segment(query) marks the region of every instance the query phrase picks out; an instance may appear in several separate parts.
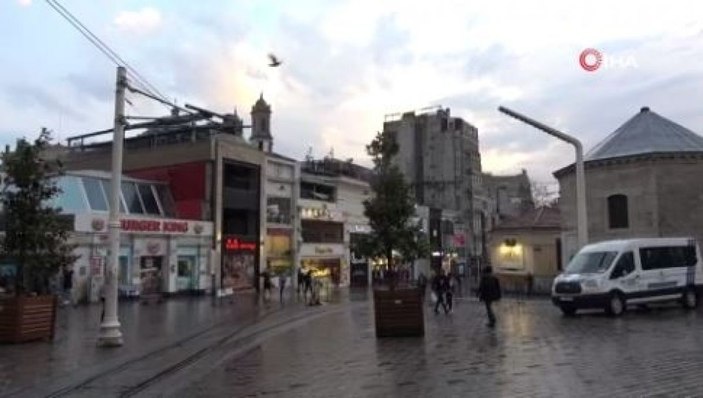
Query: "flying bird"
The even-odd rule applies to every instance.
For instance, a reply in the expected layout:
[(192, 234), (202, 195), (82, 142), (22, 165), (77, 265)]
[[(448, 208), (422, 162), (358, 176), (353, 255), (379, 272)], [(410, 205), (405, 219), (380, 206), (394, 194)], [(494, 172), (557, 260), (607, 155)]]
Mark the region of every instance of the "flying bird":
[(272, 67), (277, 67), (281, 65), (282, 64), (282, 60), (281, 60), (273, 54), (271, 52), (268, 56), (270, 61), (269, 66)]

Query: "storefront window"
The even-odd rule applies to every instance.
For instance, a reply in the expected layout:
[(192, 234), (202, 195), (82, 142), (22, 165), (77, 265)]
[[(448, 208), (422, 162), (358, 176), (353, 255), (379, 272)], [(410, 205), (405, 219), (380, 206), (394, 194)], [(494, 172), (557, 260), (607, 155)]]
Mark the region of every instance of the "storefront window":
[(163, 211), (163, 215), (167, 217), (172, 217), (176, 215), (175, 208), (175, 204), (167, 185), (154, 185)]
[[(102, 179), (100, 181), (102, 185), (105, 195), (109, 198), (111, 194), (111, 181), (109, 180)], [(119, 203), (120, 205), (120, 213), (125, 213), (125, 210), (124, 203), (120, 197)]]
[(54, 202), (53, 206), (61, 208), (64, 212), (75, 213), (81, 212), (86, 210), (84, 199), (80, 186), (80, 181), (77, 177), (71, 176), (63, 176), (57, 180), (57, 186), (61, 189), (62, 194), (57, 196)]
[(138, 190), (145, 208), (147, 214), (154, 215), (160, 215), (159, 207), (153, 192), (151, 185), (143, 184), (138, 184)]
[(123, 182), (122, 185), (122, 193), (130, 213), (135, 214), (143, 214), (144, 210), (140, 201), (135, 184), (130, 182)]
[(108, 210), (106, 198), (99, 180), (91, 178), (84, 177), (82, 180), (91, 209), (95, 211), (106, 211)]

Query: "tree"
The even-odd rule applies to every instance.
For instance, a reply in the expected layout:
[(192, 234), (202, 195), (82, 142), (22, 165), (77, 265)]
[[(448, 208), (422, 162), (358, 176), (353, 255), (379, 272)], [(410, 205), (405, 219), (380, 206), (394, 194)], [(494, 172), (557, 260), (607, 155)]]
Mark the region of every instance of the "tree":
[(53, 207), (51, 201), (62, 192), (56, 183), (56, 179), (61, 173), (61, 164), (57, 161), (44, 161), (41, 156), (50, 144), (51, 138), (49, 130), (43, 129), (40, 135), (32, 144), (24, 139), (18, 141), (15, 151), (4, 153), (2, 157), (5, 176), (5, 185), (0, 197), (6, 221), (5, 230), (2, 246), (5, 254), (17, 262), (16, 289), (17, 294), (46, 294), (49, 290), (49, 280), (62, 267), (73, 263), (78, 258), (72, 254), (75, 246), (66, 243), (71, 227), (60, 214), (61, 209)]
[(418, 223), (412, 222), (415, 215), (415, 206), (410, 185), (406, 183), (403, 175), (399, 168), (392, 162), (393, 157), (398, 153), (399, 147), (393, 135), (387, 132), (377, 134), (373, 141), (366, 148), (367, 152), (372, 158), (374, 165), (374, 176), (371, 183), (373, 194), (371, 198), (364, 201), (364, 215), (368, 218), (371, 229), (371, 233), (361, 238), (355, 250), (366, 257), (372, 258), (383, 257), (387, 260), (389, 269), (394, 270), (393, 252), (398, 252), (404, 261), (410, 261), (416, 258), (425, 257), (429, 251), (429, 245)]

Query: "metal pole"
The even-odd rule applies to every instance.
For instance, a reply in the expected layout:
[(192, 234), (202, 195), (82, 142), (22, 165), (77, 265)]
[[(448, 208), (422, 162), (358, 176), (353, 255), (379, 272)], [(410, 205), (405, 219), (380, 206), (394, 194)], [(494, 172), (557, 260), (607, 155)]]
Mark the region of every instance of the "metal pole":
[(110, 207), (109, 212), (109, 231), (110, 247), (108, 264), (105, 282), (104, 320), (100, 326), (98, 345), (109, 347), (121, 346), (123, 342), (117, 310), (117, 301), (118, 292), (117, 279), (120, 243), (120, 206), (119, 206), (121, 187), (124, 129), (124, 115), (125, 89), (127, 85), (126, 69), (121, 66), (117, 68), (117, 84), (115, 100), (115, 109), (114, 132), (112, 147), (112, 169), (111, 190), (109, 200)]
[(557, 130), (528, 117), (499, 105), (499, 111), (545, 132), (553, 136), (569, 143), (575, 147), (576, 157), (575, 167), (576, 171), (576, 196), (577, 218), (577, 240), (579, 249), (588, 243), (588, 228), (586, 201), (585, 174), (583, 155), (583, 148), (581, 143), (577, 138)]

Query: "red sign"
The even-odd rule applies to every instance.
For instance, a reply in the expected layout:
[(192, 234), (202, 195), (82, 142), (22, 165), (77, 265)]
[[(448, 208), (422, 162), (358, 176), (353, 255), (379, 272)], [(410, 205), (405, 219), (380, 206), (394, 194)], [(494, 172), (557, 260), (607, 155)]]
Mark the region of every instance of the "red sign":
[(160, 232), (183, 233), (188, 233), (188, 222), (182, 221), (171, 221), (149, 220), (127, 219), (121, 219), (121, 229), (124, 231), (147, 232)]
[(236, 251), (256, 251), (257, 247), (256, 242), (248, 242), (242, 241), (238, 238), (225, 238), (225, 249), (229, 251), (229, 250)]

